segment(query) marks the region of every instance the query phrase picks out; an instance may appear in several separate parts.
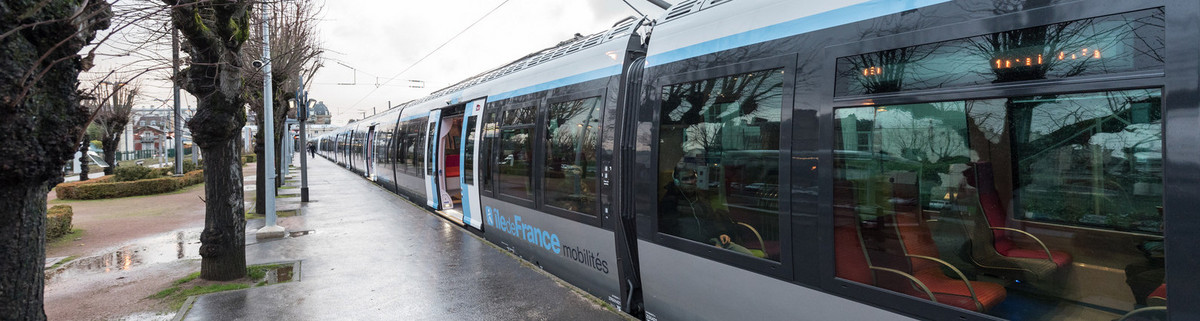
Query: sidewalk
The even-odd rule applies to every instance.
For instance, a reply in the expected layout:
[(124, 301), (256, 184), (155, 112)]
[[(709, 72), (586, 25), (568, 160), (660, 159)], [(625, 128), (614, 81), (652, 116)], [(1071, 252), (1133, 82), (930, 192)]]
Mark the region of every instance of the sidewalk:
[[(624, 316), (607, 310), (586, 297), (468, 232), (408, 203), (395, 195), (322, 158), (309, 160), (310, 203), (303, 206), (301, 216), (280, 218), (280, 223), (292, 232), (313, 230), (306, 235), (274, 240), (256, 241), (251, 233), (247, 238), (246, 253), (248, 264), (301, 261), (300, 281), (282, 284), (199, 296), (182, 320), (566, 320), (624, 320)], [(262, 225), (262, 220), (254, 220), (247, 223), (249, 232)]]

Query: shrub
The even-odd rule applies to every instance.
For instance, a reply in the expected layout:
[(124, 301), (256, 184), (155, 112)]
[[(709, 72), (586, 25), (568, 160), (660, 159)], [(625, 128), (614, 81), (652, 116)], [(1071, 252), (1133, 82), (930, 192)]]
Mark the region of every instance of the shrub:
[(245, 163), (255, 163), (257, 160), (256, 154), (246, 154), (242, 156), (244, 164)]
[(204, 182), (202, 170), (196, 170), (179, 177), (165, 177), (128, 181), (106, 182), (91, 182), (68, 187), (68, 189), (60, 189), (67, 184), (62, 184), (56, 190), (60, 199), (76, 199), (81, 200), (114, 198), (156, 194), (174, 191), (184, 187)]
[(181, 187), (186, 186), (202, 183), (204, 182), (203, 170), (193, 170), (195, 171), (190, 171), (185, 174), (181, 179), (182, 185)]
[(163, 176), (163, 171), (141, 166), (127, 166), (125, 167), (118, 167), (114, 172), (116, 181), (121, 182), (135, 181), (138, 180), (159, 178)]
[(182, 167), (183, 169), (183, 173), (188, 173), (199, 169), (203, 169), (203, 163), (198, 164), (194, 163), (189, 160), (184, 160), (183, 163)]
[(47, 216), (46, 235), (47, 239), (57, 238), (71, 233), (72, 225), (73, 210), (71, 206), (67, 205), (56, 205), (47, 210)]
[(146, 178), (156, 178), (168, 176), (173, 176), (174, 171), (173, 167), (166, 167), (154, 169), (151, 172), (151, 176)]
[(86, 181), (80, 181), (58, 184), (54, 189), (58, 199), (79, 199), (78, 194), (78, 187), (86, 184), (101, 183), (113, 181), (115, 175), (112, 175)]

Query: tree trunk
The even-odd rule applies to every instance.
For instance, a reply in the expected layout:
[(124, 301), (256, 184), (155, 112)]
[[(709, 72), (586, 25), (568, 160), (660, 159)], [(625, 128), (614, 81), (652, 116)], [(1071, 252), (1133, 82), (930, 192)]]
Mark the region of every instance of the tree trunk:
[[(285, 156), (282, 154), (285, 135), (288, 135), (285, 127), (288, 109), (288, 101), (276, 99), (273, 104), (275, 110), (273, 115), (275, 119), (274, 127), (275, 131), (274, 161), (275, 183), (275, 189), (272, 190), (278, 195), (278, 188), (283, 186), (284, 180), (282, 168), (283, 164), (282, 158)], [(275, 97), (283, 97), (283, 94), (276, 90)]]
[(32, 320), (46, 320), (42, 303), (44, 283), (44, 275), (43, 264), (45, 260), (45, 223), (47, 186), (42, 182), (26, 182), (25, 184), (7, 185), (0, 185), (0, 233), (5, 241), (0, 242), (0, 269), (4, 275), (0, 280), (0, 303), (0, 313), (6, 321), (10, 318)]
[(48, 189), (63, 180), (63, 167), (80, 148), (79, 139), (90, 116), (90, 110), (80, 105), (78, 73), (88, 64), (77, 55), (83, 47), (93, 41), (96, 30), (107, 28), (111, 17), (111, 8), (107, 1), (54, 1), (4, 0), (0, 3), (0, 30), (8, 33), (0, 38), (0, 50), (4, 55), (0, 60), (0, 90), (0, 162), (0, 320), (44, 320), (44, 283), (46, 200)]
[(175, 81), (199, 100), (197, 112), (187, 124), (204, 156), (205, 172), (206, 215), (205, 228), (201, 236), (201, 278), (208, 280), (232, 280), (245, 276), (245, 220), (244, 197), (238, 141), (246, 121), (243, 78), (240, 72), (240, 50), (248, 33), (249, 1), (233, 1), (163, 0), (171, 9), (174, 27), (179, 30), (190, 46), (186, 46), (191, 57), (191, 65), (180, 72)]
[(109, 164), (109, 167), (104, 168), (104, 175), (113, 175), (116, 167), (117, 167), (116, 154), (116, 149), (120, 142), (120, 136), (118, 136), (114, 139), (106, 139), (102, 140), (103, 157), (105, 162)]
[(206, 215), (205, 228), (201, 236), (202, 246), (200, 250), (202, 261), (201, 278), (208, 280), (231, 280), (245, 277), (245, 223), (242, 187), (243, 177), (239, 161), (238, 143), (235, 137), (217, 142), (210, 142), (201, 148), (204, 155), (205, 173)]
[(80, 166), (79, 181), (85, 181), (89, 179), (88, 172), (89, 174), (89, 162), (88, 153), (90, 142), (90, 137), (86, 133), (83, 137), (83, 142), (79, 149), (81, 155), (79, 158)]
[(260, 125), (260, 130), (256, 136), (255, 151), (257, 160), (256, 163), (256, 178), (255, 182), (256, 186), (255, 191), (256, 196), (254, 213), (265, 215), (265, 203), (267, 187), (266, 186), (266, 166), (264, 166), (265, 162), (263, 161), (265, 153), (262, 142), (263, 138), (261, 129), (264, 128), (259, 121)]
[(277, 197), (278, 193), (278, 188), (283, 186), (284, 177), (281, 167), (283, 164), (282, 159), (284, 156), (282, 155), (283, 137), (283, 132), (281, 123), (277, 122), (275, 128), (277, 132), (275, 139), (274, 154), (274, 165), (273, 169), (275, 173), (275, 189), (273, 189)]

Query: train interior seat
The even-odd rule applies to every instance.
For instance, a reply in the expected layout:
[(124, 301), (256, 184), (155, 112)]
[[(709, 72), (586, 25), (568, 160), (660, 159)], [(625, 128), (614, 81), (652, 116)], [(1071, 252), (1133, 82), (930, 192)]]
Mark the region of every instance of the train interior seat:
[[(895, 269), (877, 266), (871, 264), (860, 227), (863, 222), (858, 220), (854, 211), (853, 200), (847, 202), (839, 202), (839, 206), (835, 205), (835, 272), (837, 277), (867, 285), (871, 285), (933, 301), (938, 301), (927, 286), (911, 274)], [(849, 199), (852, 197), (844, 197), (841, 199)]]
[(986, 311), (1002, 302), (1007, 295), (1006, 289), (1000, 284), (982, 281), (972, 281), (961, 270), (940, 258), (940, 254), (926, 221), (922, 219), (919, 198), (919, 187), (915, 173), (897, 173), (890, 176), (891, 190), (892, 215), (887, 216), (888, 221), (883, 225), (891, 225), (900, 241), (900, 248), (911, 270), (911, 274), (926, 284), (939, 302), (974, 311)]
[[(965, 220), (973, 223), (967, 232), (972, 241), (972, 259), (981, 267), (1003, 275), (1010, 271), (1025, 271), (1035, 278), (1044, 280), (1049, 278), (1056, 272), (1070, 265), (1073, 259), (1071, 254), (1058, 250), (1052, 250), (1046, 247), (1043, 241), (1031, 234), (1007, 227), (1007, 212), (1001, 203), (999, 194), (994, 184), (993, 170), (991, 162), (973, 162), (964, 173), (967, 178), (967, 184), (974, 187), (978, 202), (975, 206), (981, 211), (982, 215), (971, 214), (971, 211), (964, 212)], [(1021, 235), (1025, 242), (1016, 242), (1010, 235)]]
[(1167, 308), (1159, 306), (1157, 307), (1145, 307), (1131, 311), (1116, 321), (1168, 321)]
[(835, 238), (838, 263), (837, 274), (860, 283), (865, 278), (856, 255), (862, 253), (869, 269), (873, 272), (873, 285), (909, 295), (969, 310), (984, 312), (1003, 302), (1008, 292), (1001, 284), (982, 281), (973, 281), (954, 266), (939, 258), (939, 252), (924, 221), (920, 219), (920, 206), (916, 201), (919, 189), (915, 173), (892, 173), (886, 177), (877, 177), (835, 186)]
[(1167, 302), (1166, 284), (1164, 283), (1154, 290), (1146, 299), (1147, 305), (1154, 306), (1166, 306)]

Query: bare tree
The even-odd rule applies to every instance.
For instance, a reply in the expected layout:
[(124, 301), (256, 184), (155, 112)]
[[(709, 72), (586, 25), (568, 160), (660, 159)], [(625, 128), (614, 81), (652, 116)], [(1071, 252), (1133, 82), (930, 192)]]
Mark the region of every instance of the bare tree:
[(140, 86), (126, 82), (117, 82), (111, 86), (112, 92), (107, 94), (111, 97), (111, 103), (104, 101), (98, 103), (99, 107), (94, 118), (93, 124), (97, 126), (99, 134), (99, 138), (104, 156), (104, 160), (109, 166), (103, 169), (106, 175), (113, 174), (116, 165), (116, 150), (120, 143), (122, 134), (130, 120), (131, 113), (135, 98), (140, 94)]
[[(321, 66), (320, 56), (323, 52), (317, 39), (314, 28), (320, 9), (313, 0), (299, 0), (288, 2), (272, 2), (263, 4), (273, 13), (270, 23), (271, 55), (273, 110), (272, 114), (275, 128), (275, 175), (281, 175), (281, 152), (285, 134), (283, 127), (289, 112), (289, 101), (295, 99), (295, 92), (299, 85), (299, 78), (310, 79)], [(250, 80), (246, 85), (246, 90), (250, 98), (248, 102), (255, 116), (255, 122), (259, 129), (265, 128), (262, 91), (263, 82)], [(242, 54), (243, 65), (262, 58), (263, 39), (260, 27), (253, 31)], [(263, 213), (265, 206), (265, 192), (274, 189), (265, 186), (265, 180), (259, 178), (256, 182), (256, 192), (255, 213)], [(264, 155), (263, 131), (259, 130), (256, 134), (254, 150), (259, 156)], [(246, 79), (262, 79), (263, 75), (261, 69), (243, 69)], [(257, 166), (257, 177), (266, 177), (265, 166)], [(256, 25), (263, 23), (260, 15), (256, 15), (251, 18), (251, 24)], [(276, 180), (277, 187), (282, 185), (283, 179)]]
[(243, 180), (240, 163), (239, 136), (246, 120), (244, 110), (246, 102), (242, 68), (241, 52), (250, 32), (251, 0), (206, 1), (202, 0), (163, 0), (170, 7), (173, 24), (184, 37), (191, 60), (189, 66), (181, 71), (175, 81), (198, 99), (197, 113), (188, 123), (195, 142), (204, 152), (206, 208), (205, 228), (201, 235), (201, 278), (209, 280), (230, 280), (244, 277), (246, 273), (244, 228), (245, 224), (242, 186)]
[(46, 196), (49, 188), (62, 181), (63, 165), (73, 156), (90, 114), (80, 103), (81, 94), (78, 90), (78, 75), (88, 64), (78, 53), (93, 41), (97, 30), (108, 28), (112, 9), (107, 1), (62, 1), (4, 0), (0, 5), (0, 51), (5, 53), (0, 59), (0, 137), (4, 137), (0, 152), (0, 185), (0, 235), (5, 235), (0, 240), (0, 289), (0, 315), (9, 320), (42, 320), (46, 318), (43, 308)]

